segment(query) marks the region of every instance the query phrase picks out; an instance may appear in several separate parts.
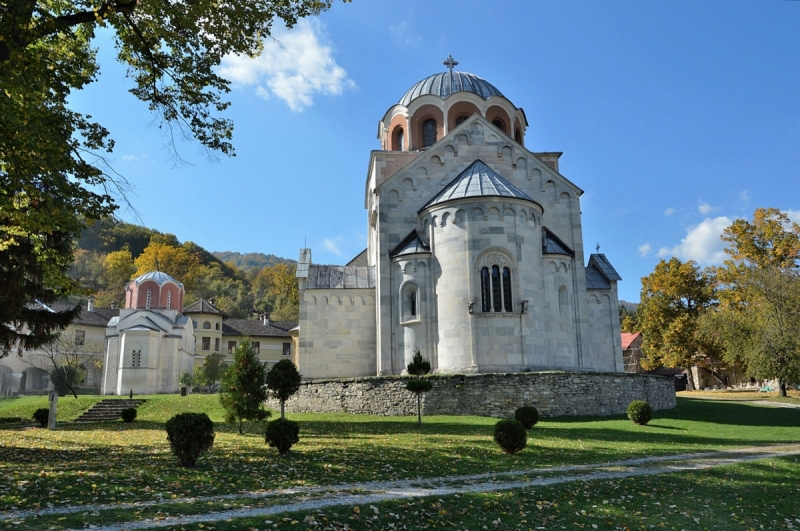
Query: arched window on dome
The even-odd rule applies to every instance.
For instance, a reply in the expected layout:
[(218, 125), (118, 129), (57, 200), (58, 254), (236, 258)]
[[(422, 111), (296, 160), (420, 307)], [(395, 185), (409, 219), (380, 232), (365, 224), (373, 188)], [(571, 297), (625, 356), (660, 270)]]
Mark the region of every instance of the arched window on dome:
[(457, 116), (455, 120), (455, 126), (457, 127), (469, 118), (469, 114), (462, 114), (458, 116)]
[(504, 122), (500, 119), (496, 118), (492, 120), (492, 124), (499, 129), (504, 132), (506, 131)]
[(150, 309), (151, 307), (152, 290), (150, 289), (147, 290), (146, 299), (146, 309)]
[(166, 307), (167, 309), (171, 309), (172, 291), (173, 290), (168, 290), (167, 295)]
[(219, 323), (215, 323), (215, 328), (216, 330), (220, 330), (220, 325)]
[(394, 130), (392, 136), (392, 142), (391, 149), (394, 151), (403, 151), (404, 137), (404, 131), (401, 126), (397, 126)]
[(422, 125), (422, 148), (426, 148), (432, 146), (436, 141), (437, 124), (435, 119), (431, 118), (424, 121)]
[(206, 322), (203, 323), (203, 329), (206, 330), (210, 329), (210, 323), (206, 321)]
[(516, 142), (520, 144), (522, 144), (522, 137), (521, 133), (519, 129), (517, 129), (516, 128), (514, 137)]

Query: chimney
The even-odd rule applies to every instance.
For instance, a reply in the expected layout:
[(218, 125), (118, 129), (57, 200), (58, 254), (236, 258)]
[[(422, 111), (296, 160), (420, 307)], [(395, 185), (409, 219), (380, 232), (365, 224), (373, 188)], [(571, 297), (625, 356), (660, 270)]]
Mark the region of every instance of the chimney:
[(261, 315), (263, 322), (264, 327), (265, 326), (269, 326), (270, 322), (269, 318), (270, 314), (269, 313), (265, 313)]
[(90, 312), (94, 312), (95, 310), (95, 298), (92, 294), (88, 297), (87, 306), (87, 311)]
[(112, 301), (110, 304), (110, 308), (112, 309), (116, 309), (117, 307), (116, 301)]

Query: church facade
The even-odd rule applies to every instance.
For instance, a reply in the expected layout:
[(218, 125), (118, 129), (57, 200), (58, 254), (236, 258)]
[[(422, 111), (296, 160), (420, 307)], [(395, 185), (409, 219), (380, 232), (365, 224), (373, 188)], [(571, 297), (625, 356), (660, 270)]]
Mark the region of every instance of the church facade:
[(300, 317), (296, 361), (305, 379), (402, 374), (417, 350), (430, 361), (435, 373), (486, 373), (549, 370), (623, 372), (618, 312), (617, 273), (604, 254), (584, 255), (580, 206), (581, 188), (559, 173), (559, 152), (535, 152), (525, 146), (526, 114), (489, 82), (469, 73), (454, 71), (455, 61), (448, 56), (447, 71), (427, 77), (410, 88), (379, 122), (378, 133), (381, 149), (371, 152), (364, 193), (368, 232), (367, 249), (344, 267), (313, 264), (310, 249), (301, 250), (297, 274), (300, 293)]

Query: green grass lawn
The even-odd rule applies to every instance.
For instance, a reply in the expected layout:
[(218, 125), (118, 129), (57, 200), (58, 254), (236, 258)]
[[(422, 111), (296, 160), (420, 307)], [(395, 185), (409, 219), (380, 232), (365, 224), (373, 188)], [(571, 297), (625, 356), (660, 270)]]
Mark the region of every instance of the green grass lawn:
[[(234, 426), (222, 424), (223, 414), (216, 395), (151, 396), (139, 409), (139, 417), (135, 423), (61, 424), (55, 432), (33, 427), (0, 427), (0, 510), (94, 503), (117, 503), (246, 492), (294, 486), (327, 485), (375, 480), (408, 479), (611, 461), (632, 457), (663, 455), (763, 444), (800, 441), (800, 410), (680, 398), (676, 410), (656, 412), (648, 427), (636, 426), (623, 417), (542, 419), (530, 433), (528, 448), (513, 456), (504, 455), (491, 439), (495, 418), (438, 416), (424, 418), (422, 429), (417, 429), (415, 417), (375, 417), (339, 414), (287, 414), (301, 425), (300, 441), (284, 459), (264, 444), (264, 423), (245, 423), (246, 435), (239, 435)], [(182, 411), (206, 411), (218, 425), (214, 449), (200, 460), (196, 469), (178, 468), (165, 440), (164, 421)], [(21, 416), (47, 404), (46, 397), (0, 400), (0, 416)], [(93, 397), (59, 399), (60, 418), (75, 418), (80, 400), (88, 405)], [(798, 478), (796, 462), (789, 459), (773, 473), (777, 479), (790, 470)], [(493, 495), (471, 495), (473, 505), (496, 501)], [(56, 530), (72, 521), (72, 517), (49, 524)], [(504, 506), (507, 514), (517, 502), (510, 499)], [(551, 501), (557, 495), (535, 495), (541, 500)], [(647, 485), (653, 478), (629, 480)], [(514, 521), (522, 522), (518, 510)]]

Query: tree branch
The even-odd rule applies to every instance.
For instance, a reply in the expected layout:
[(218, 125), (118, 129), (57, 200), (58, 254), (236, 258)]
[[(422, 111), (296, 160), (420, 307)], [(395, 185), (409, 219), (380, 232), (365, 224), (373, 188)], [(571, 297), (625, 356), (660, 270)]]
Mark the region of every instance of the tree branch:
[(33, 29), (31, 41), (59, 32), (65, 29), (79, 24), (88, 23), (97, 23), (107, 18), (114, 13), (121, 13), (125, 14), (132, 13), (138, 4), (138, 0), (130, 0), (126, 2), (108, 3), (102, 4), (98, 9), (65, 15), (44, 20)]

